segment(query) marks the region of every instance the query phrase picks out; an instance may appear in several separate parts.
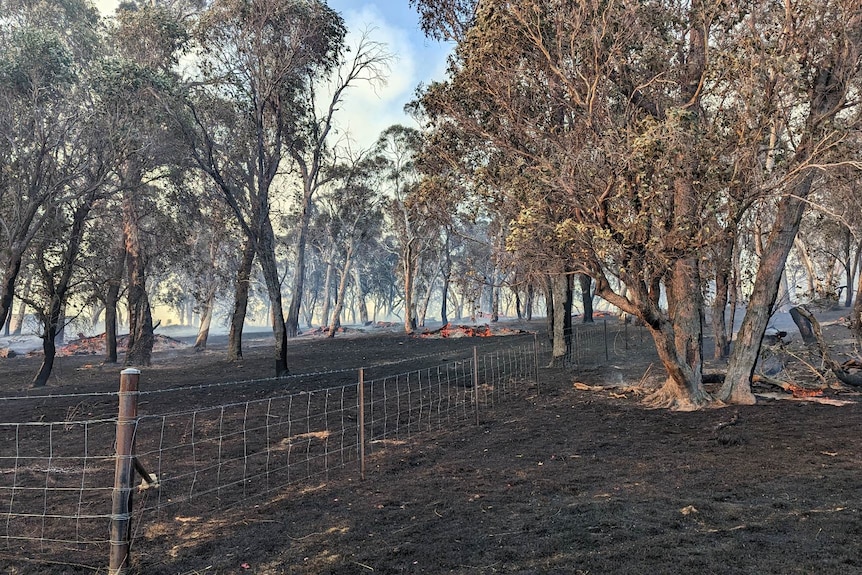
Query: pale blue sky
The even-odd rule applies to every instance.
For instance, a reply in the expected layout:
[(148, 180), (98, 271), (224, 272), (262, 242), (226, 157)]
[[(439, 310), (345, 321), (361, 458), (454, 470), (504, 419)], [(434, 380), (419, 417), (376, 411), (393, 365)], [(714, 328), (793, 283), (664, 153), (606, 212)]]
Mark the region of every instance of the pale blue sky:
[[(451, 46), (425, 38), (419, 26), (418, 15), (407, 0), (328, 0), (329, 6), (343, 15), (352, 36), (364, 29), (372, 30), (374, 40), (386, 43), (395, 56), (387, 86), (374, 90), (367, 86), (360, 87), (348, 94), (344, 109), (345, 114), (342, 123), (346, 122), (353, 139), (362, 147), (369, 146), (383, 129), (395, 123), (416, 127), (413, 121), (403, 113), (403, 106), (414, 98), (416, 87), (420, 84), (443, 79), (445, 75), (446, 61)], [(347, 40), (355, 45), (355, 37)]]
[[(348, 43), (355, 46), (358, 33), (365, 29), (370, 30), (373, 40), (386, 44), (390, 52), (395, 56), (386, 85), (378, 87), (358, 85), (348, 92), (337, 119), (341, 133), (349, 132), (355, 147), (366, 148), (374, 142), (381, 131), (395, 123), (416, 127), (412, 119), (403, 113), (404, 106), (414, 98), (416, 87), (420, 84), (444, 78), (447, 54), (451, 51), (449, 46), (426, 38), (419, 27), (417, 13), (410, 6), (408, 0), (327, 0), (330, 7), (342, 14), (350, 32)], [(111, 14), (118, 4), (118, 0), (95, 0), (95, 4), (105, 14)]]

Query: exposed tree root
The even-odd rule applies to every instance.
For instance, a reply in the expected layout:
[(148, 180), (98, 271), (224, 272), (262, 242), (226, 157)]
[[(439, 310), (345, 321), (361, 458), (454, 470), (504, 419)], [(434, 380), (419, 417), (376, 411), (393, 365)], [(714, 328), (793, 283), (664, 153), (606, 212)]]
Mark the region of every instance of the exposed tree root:
[(642, 400), (642, 404), (649, 409), (668, 409), (674, 411), (694, 411), (708, 407), (719, 407), (724, 405), (715, 401), (708, 393), (704, 392), (694, 397), (687, 397), (681, 394), (679, 387), (673, 380), (668, 379), (662, 387), (649, 394)]

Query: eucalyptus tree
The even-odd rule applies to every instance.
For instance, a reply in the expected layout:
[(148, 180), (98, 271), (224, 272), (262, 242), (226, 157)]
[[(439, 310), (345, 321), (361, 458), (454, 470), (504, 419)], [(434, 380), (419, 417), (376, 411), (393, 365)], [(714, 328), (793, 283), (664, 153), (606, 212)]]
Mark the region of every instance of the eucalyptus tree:
[(121, 208), (115, 197), (109, 197), (98, 206), (98, 226), (93, 226), (84, 239), (84, 246), (77, 265), (82, 269), (82, 280), (86, 284), (82, 288), (90, 303), (104, 307), (105, 363), (117, 363), (119, 358), (117, 345), (120, 313), (119, 304), (124, 293), (124, 276), (126, 256), (125, 242), (123, 236), (113, 232), (123, 228)]
[(87, 121), (86, 100), (86, 83), (82, 74), (98, 51), (99, 13), (86, 2), (77, 0), (61, 3), (36, 3), (13, 0), (1, 0), (0, 6), (0, 100), (0, 243), (0, 325), (5, 324), (12, 305), (16, 280), (31, 243), (46, 223), (53, 220), (61, 203), (79, 193), (76, 183), (87, 166), (84, 146), (78, 139), (84, 132), (82, 125)]
[[(767, 156), (764, 162), (779, 179), (775, 216), (765, 246), (746, 313), (729, 360), (725, 381), (718, 393), (719, 400), (743, 403), (754, 403), (750, 382), (770, 313), (775, 302), (783, 267), (796, 236), (814, 184), (831, 165), (840, 165), (858, 156), (858, 147), (853, 146), (852, 134), (860, 128), (862, 104), (856, 96), (862, 82), (862, 6), (855, 0), (823, 1), (795, 5), (787, 4), (785, 11), (765, 8), (759, 13), (753, 8), (739, 45), (751, 57), (749, 65), (756, 70), (755, 82), (744, 89), (765, 93), (771, 130)], [(797, 64), (788, 70), (789, 60)]]
[(53, 212), (55, 216), (52, 222), (44, 227), (36, 242), (40, 256), (35, 259), (36, 273), (35, 289), (29, 303), (35, 311), (42, 327), (41, 333), (43, 353), (41, 365), (32, 383), (36, 387), (45, 386), (51, 374), (56, 356), (55, 338), (64, 326), (71, 296), (79, 282), (77, 262), (90, 215), (97, 202), (102, 198), (102, 180), (104, 172), (98, 169), (91, 174), (91, 179), (80, 184), (85, 190), (77, 197), (71, 199)]
[[(383, 44), (371, 40), (367, 33), (362, 33), (351, 57), (346, 55), (334, 70), (325, 70), (331, 74), (324, 78), (314, 75), (309, 75), (306, 89), (297, 101), (298, 115), (287, 151), (293, 163), (293, 167), (301, 183), (301, 191), (298, 197), (298, 229), (295, 235), (293, 276), (291, 284), (290, 299), (286, 326), (288, 337), (295, 337), (298, 332), (298, 324), (305, 278), (307, 241), (309, 225), (313, 214), (313, 202), (317, 193), (337, 174), (337, 170), (331, 170), (340, 162), (331, 139), (337, 113), (348, 89), (360, 82), (366, 82), (376, 85), (383, 82), (391, 57)], [(326, 79), (325, 88), (316, 84), (320, 79)]]
[(387, 249), (398, 255), (403, 301), (403, 321), (406, 333), (412, 333), (416, 328), (416, 278), (421, 258), (433, 241), (431, 230), (433, 223), (431, 204), (429, 197), (421, 193), (420, 178), (415, 162), (422, 145), (422, 136), (418, 130), (395, 124), (383, 131), (376, 144), (380, 158), (384, 161), (383, 174), (386, 182), (387, 212), (388, 224), (392, 232)]
[(270, 301), (275, 339), (275, 367), (277, 376), (287, 374), (286, 335), (279, 275), (275, 256), (276, 242), (272, 218), (277, 203), (275, 182), (285, 156), (304, 144), (298, 129), (308, 111), (302, 105), (314, 83), (327, 76), (340, 62), (346, 31), (341, 17), (322, 2), (314, 0), (216, 0), (201, 14), (193, 35), (197, 65), (186, 79), (185, 112), (179, 117), (196, 164), (213, 182), (232, 211), (246, 238), (240, 267), (231, 328), (231, 357), (241, 358), (241, 335), (248, 295), (248, 281), (255, 256), (262, 270)]
[(75, 287), (81, 246), (91, 212), (104, 195), (111, 150), (100, 123), (101, 117), (92, 97), (92, 68), (102, 52), (100, 21), (97, 11), (86, 2), (38, 3), (8, 1), (0, 4), (5, 15), (0, 21), (0, 42), (3, 46), (0, 62), (0, 121), (3, 135), (0, 147), (0, 211), (5, 244), (0, 259), (3, 277), (0, 289), (0, 321), (4, 322), (10, 311), (14, 286), (24, 258), (30, 249), (34, 272), (26, 294), (18, 296), (33, 308), (40, 323), (44, 354), (42, 364), (34, 379), (34, 386), (45, 386), (52, 371), (55, 355), (55, 336), (63, 329), (67, 306)]
[[(126, 294), (129, 328), (129, 340), (125, 361), (126, 365), (150, 365), (154, 340), (154, 329), (148, 281), (157, 254), (152, 253), (159, 245), (151, 236), (164, 222), (164, 214), (170, 213), (162, 198), (171, 184), (169, 177), (178, 169), (183, 157), (181, 141), (161, 103), (160, 95), (175, 90), (178, 80), (176, 71), (188, 38), (173, 9), (161, 4), (123, 2), (109, 28), (110, 52), (101, 62), (95, 77), (95, 91), (115, 155), (113, 170), (122, 221), (124, 256), (116, 261), (115, 268), (125, 267)], [(114, 303), (113, 288), (109, 303)], [(163, 241), (162, 247), (172, 245)]]
[(338, 231), (333, 242), (338, 245), (342, 264), (338, 271), (339, 279), (334, 308), (329, 321), (329, 337), (333, 337), (337, 328), (340, 324), (348, 284), (352, 277), (356, 260), (362, 259), (370, 244), (381, 234), (383, 218), (379, 197), (375, 189), (360, 182), (353, 182), (337, 191), (341, 195), (333, 214), (338, 223), (336, 227)]
[[(429, 87), (422, 104), (439, 125), (449, 123), (489, 151), (508, 157), (508, 169), (534, 184), (505, 190), (521, 210), (513, 225), (512, 247), (536, 245), (530, 239), (543, 236), (564, 247), (579, 271), (595, 279), (597, 295), (643, 320), (651, 331), (668, 377), (664, 386), (649, 399), (654, 404), (690, 409), (717, 400), (747, 403), (753, 400), (748, 385), (782, 270), (818, 162), (829, 162), (846, 125), (835, 131), (836, 123), (853, 121), (845, 97), (858, 68), (859, 6), (837, 0), (782, 6), (773, 3), (641, 2), (458, 2), (419, 0), (431, 32), (460, 40), (447, 82)], [(702, 352), (706, 248), (726, 237), (752, 204), (773, 201), (777, 208), (772, 237), (767, 241), (752, 300), (724, 385), (714, 399), (702, 387)]]
[[(356, 281), (358, 265), (373, 249), (383, 232), (382, 200), (379, 173), (384, 163), (373, 149), (359, 152), (333, 168), (331, 185), (321, 195), (316, 211), (317, 250), (325, 265), (325, 272), (322, 286), (323, 298), (321, 321), (329, 327), (328, 337), (333, 337), (340, 322), (349, 283), (353, 278), (361, 308), (364, 304), (361, 281)], [(338, 275), (338, 284), (334, 296), (334, 308), (330, 314), (329, 307), (332, 278)], [(360, 321), (367, 322), (367, 310), (360, 310)]]

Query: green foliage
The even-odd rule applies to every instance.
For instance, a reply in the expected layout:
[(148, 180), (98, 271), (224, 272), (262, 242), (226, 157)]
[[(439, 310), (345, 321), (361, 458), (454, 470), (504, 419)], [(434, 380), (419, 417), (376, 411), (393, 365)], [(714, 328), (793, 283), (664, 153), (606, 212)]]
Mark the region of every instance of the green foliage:
[(13, 30), (8, 39), (8, 44), (0, 57), (0, 83), (19, 97), (34, 97), (39, 100), (47, 100), (56, 98), (75, 81), (76, 75), (71, 52), (57, 33), (47, 30), (26, 28)]

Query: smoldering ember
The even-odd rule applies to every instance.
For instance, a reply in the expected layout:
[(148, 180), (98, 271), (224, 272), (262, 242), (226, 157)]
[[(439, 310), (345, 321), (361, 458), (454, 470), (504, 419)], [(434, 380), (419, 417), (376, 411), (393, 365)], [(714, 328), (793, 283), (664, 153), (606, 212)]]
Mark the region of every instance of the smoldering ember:
[(107, 573), (862, 573), (858, 484), (862, 327), (862, 193), (860, 189), (862, 7), (857, 0), (770, 3), (636, 0), (610, 2), (371, 0), (0, 1), (0, 516), (0, 567), (9, 574)]

